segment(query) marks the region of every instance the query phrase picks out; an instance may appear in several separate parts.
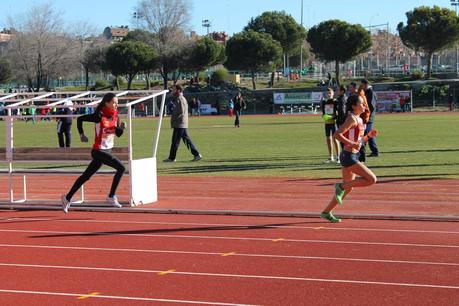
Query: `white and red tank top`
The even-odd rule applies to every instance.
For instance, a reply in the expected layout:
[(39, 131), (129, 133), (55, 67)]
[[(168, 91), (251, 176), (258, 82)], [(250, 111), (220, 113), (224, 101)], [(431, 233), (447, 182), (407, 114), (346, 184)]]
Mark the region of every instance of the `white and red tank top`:
[(350, 141), (362, 143), (363, 135), (364, 137), (364, 132), (366, 127), (364, 123), (363, 122), (362, 118), (358, 117), (351, 113), (352, 116), (357, 119), (357, 125), (344, 133), (344, 137), (348, 138)]
[(102, 112), (102, 116), (100, 122), (96, 123), (95, 128), (95, 141), (92, 149), (99, 150), (103, 150), (112, 149), (114, 145), (115, 134), (117, 126), (118, 114), (116, 110), (111, 116), (108, 116)]

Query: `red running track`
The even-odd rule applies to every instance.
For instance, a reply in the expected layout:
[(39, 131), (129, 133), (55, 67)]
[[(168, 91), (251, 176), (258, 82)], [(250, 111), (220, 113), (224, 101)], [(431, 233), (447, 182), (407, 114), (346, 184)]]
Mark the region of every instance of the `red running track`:
[(67, 215), (57, 211), (0, 211), (0, 305), (147, 305), (190, 304), (229, 305), (234, 304), (269, 305), (459, 305), (459, 230), (456, 222), (348, 220), (340, 224), (333, 224), (316, 219), (218, 216), (169, 215), (118, 213), (71, 212)]
[[(141, 209), (157, 209), (235, 211), (278, 211), (288, 213), (297, 213), (306, 212), (319, 214), (333, 196), (335, 179), (277, 178), (211, 177), (167, 177), (159, 176), (158, 181), (158, 202), (150, 205), (141, 205)], [(459, 220), (459, 180), (449, 179), (381, 179), (376, 185), (365, 188), (356, 188), (336, 210), (336, 215), (382, 215), (451, 217)], [(45, 185), (41, 176), (28, 176), (28, 199), (46, 200), (57, 205), (61, 195), (67, 191), (78, 175), (47, 175)], [(109, 187), (106, 183), (107, 175), (95, 175), (85, 187), (86, 197), (91, 200), (103, 200), (107, 195)], [(7, 177), (3, 175), (0, 179), (0, 200), (8, 200), (8, 190)], [(119, 198), (124, 201), (128, 201), (127, 177), (124, 175), (118, 191)], [(21, 196), (22, 176), (15, 177), (16, 199)]]

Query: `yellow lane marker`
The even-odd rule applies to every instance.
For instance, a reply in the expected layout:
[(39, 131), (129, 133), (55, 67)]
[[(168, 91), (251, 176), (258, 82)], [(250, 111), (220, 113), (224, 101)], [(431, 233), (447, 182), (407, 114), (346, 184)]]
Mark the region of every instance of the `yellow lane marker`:
[(170, 269), (170, 270), (159, 272), (158, 275), (164, 275), (177, 271), (174, 269)]
[(224, 253), (220, 255), (224, 257), (234, 255), (237, 253), (233, 252), (228, 252), (230, 253)]
[(91, 297), (96, 296), (100, 294), (99, 292), (92, 292), (92, 293), (82, 296), (78, 297), (78, 299), (86, 299)]
[(274, 242), (276, 242), (281, 241), (286, 239), (283, 238), (280, 238), (272, 240)]

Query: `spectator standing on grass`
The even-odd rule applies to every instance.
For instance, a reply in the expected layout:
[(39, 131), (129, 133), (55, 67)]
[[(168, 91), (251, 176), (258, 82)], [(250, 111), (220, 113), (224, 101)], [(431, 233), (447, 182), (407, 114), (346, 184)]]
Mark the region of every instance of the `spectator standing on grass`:
[(32, 116), (32, 120), (33, 124), (36, 124), (37, 123), (36, 116), (36, 112), (37, 110), (34, 103), (32, 102), (30, 106), (29, 112), (30, 110), (30, 115)]
[(232, 99), (230, 99), (228, 103), (228, 114), (231, 118), (233, 116), (234, 112), (234, 103)]
[(454, 105), (454, 98), (453, 94), (449, 94), (448, 99), (448, 103), (449, 111), (453, 111)]
[(332, 80), (332, 76), (330, 72), (327, 72), (328, 86), (332, 86), (333, 84)]
[(236, 118), (235, 119), (234, 126), (236, 127), (240, 127), (240, 118), (243, 109), (246, 109), (246, 104), (240, 92), (239, 91), (233, 100), (234, 104), (234, 110)]
[(346, 89), (344, 85), (340, 85), (337, 90), (337, 99), (336, 97), (337, 103), (337, 112), (336, 123), (338, 129), (345, 121), (346, 117), (346, 100), (347, 98), (345, 92), (346, 94)]
[[(362, 79), (361, 83), (365, 91), (365, 94), (369, 108), (370, 112), (370, 116), (369, 120), (366, 124), (365, 136), (370, 130), (374, 129), (373, 128), (376, 114), (376, 96), (374, 92), (372, 87), (366, 79)], [(371, 157), (377, 157), (379, 156), (379, 152), (376, 141), (376, 137), (368, 139), (368, 145), (371, 151), (370, 155), (367, 156)]]
[(327, 97), (322, 100), (321, 107), (323, 117), (325, 125), (325, 131), (326, 141), (329, 157), (326, 161), (327, 163), (334, 162), (335, 160), (333, 153), (336, 152), (336, 161), (339, 162), (339, 154), (340, 150), (338, 141), (332, 137), (336, 130), (336, 118), (338, 114), (337, 109), (337, 101), (334, 97), (334, 93), (332, 88), (328, 88), (326, 93)]
[(142, 101), (139, 105), (139, 110), (140, 116), (146, 116), (145, 110), (145, 106), (143, 102)]
[(41, 108), (40, 111), (41, 117), (42, 115), (41, 121), (42, 121), (46, 120), (45, 115), (46, 117), (46, 110), (45, 108)]
[(24, 113), (26, 117), (25, 120), (26, 124), (29, 120), (32, 120), (32, 123), (35, 124), (36, 124), (36, 108), (33, 102), (30, 102), (28, 108), (24, 109), (23, 115)]
[[(59, 147), (63, 148), (64, 147), (71, 147), (71, 131), (73, 118), (71, 117), (59, 117), (57, 120), (57, 131)], [(73, 105), (72, 101), (67, 101), (64, 105), (68, 107), (66, 108), (61, 108), (59, 112), (59, 115), (64, 115), (68, 116), (73, 115), (73, 111), (74, 109), (70, 106), (74, 106)], [(65, 141), (64, 143), (64, 139), (65, 137)]]
[(196, 98), (194, 108), (195, 106), (195, 114), (198, 116), (200, 116), (201, 101), (198, 99), (200, 98)]
[[(51, 116), (50, 118), (51, 112), (52, 111), (48, 106), (45, 110), (45, 120), (48, 120), (50, 122), (51, 120)], [(50, 105), (49, 104), (49, 102), (46, 102), (46, 106)]]
[(194, 96), (189, 103), (188, 101), (188, 112), (190, 116), (195, 115), (195, 111), (196, 99)]
[(181, 140), (183, 140), (187, 147), (190, 150), (194, 157), (192, 161), (198, 161), (202, 159), (202, 155), (198, 151), (193, 143), (191, 138), (188, 134), (188, 104), (186, 99), (183, 95), (183, 88), (179, 85), (174, 85), (172, 89), (172, 93), (173, 97), (172, 99), (174, 106), (171, 117), (171, 126), (173, 129), (172, 139), (169, 156), (164, 162), (176, 162), (176, 154)]

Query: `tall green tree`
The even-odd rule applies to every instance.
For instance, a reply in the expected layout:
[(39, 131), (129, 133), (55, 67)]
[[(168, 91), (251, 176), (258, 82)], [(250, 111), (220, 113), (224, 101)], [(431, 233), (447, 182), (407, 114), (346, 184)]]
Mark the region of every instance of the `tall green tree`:
[[(155, 35), (145, 30), (138, 29), (130, 31), (127, 35), (122, 41), (135, 41), (142, 42), (150, 46), (154, 49), (154, 43)], [(149, 90), (150, 88), (150, 76), (159, 66), (159, 57), (154, 56), (150, 63), (146, 65), (146, 69), (143, 71), (145, 78), (146, 85), (146, 89)]]
[(0, 58), (0, 84), (3, 84), (7, 82), (11, 79), (12, 75), (12, 72), (9, 63), (6, 59), (2, 58)]
[(218, 64), (222, 64), (226, 59), (225, 47), (223, 45), (216, 42), (212, 39), (208, 37), (203, 37), (190, 46), (190, 50), (188, 58), (186, 60), (186, 69), (190, 71), (198, 72), (207, 68)]
[(81, 63), (85, 72), (85, 84), (86, 90), (88, 90), (89, 84), (89, 72), (96, 73), (100, 71), (105, 67), (106, 53), (108, 49), (107, 45), (99, 44), (95, 44), (84, 50), (82, 60), (81, 58)]
[[(293, 17), (283, 12), (273, 11), (275, 12), (265, 12), (261, 15), (252, 19), (244, 29), (245, 30), (253, 30), (257, 32), (270, 34), (274, 40), (278, 41), (281, 45), (286, 62), (285, 65), (289, 68), (289, 54), (300, 47), (306, 36), (306, 30), (301, 25), (297, 23)], [(273, 72), (271, 81), (274, 81), (274, 74)]]
[(154, 39), (154, 35), (148, 31), (139, 29), (134, 29), (136, 30), (129, 31), (127, 35), (123, 38), (123, 41), (138, 41), (143, 42), (149, 45), (153, 44)]
[(278, 61), (282, 53), (282, 48), (279, 42), (275, 41), (269, 34), (259, 33), (252, 30), (248, 30), (236, 34), (228, 40), (226, 47), (227, 60), (225, 64), (228, 68), (249, 72), (252, 78), (253, 89), (256, 90), (255, 75), (256, 72), (265, 71), (272, 71), (275, 62)]
[(454, 11), (436, 6), (432, 8), (426, 6), (422, 6), (406, 13), (407, 21), (406, 26), (401, 21), (397, 27), (398, 31), (403, 43), (408, 47), (417, 51), (422, 51), (426, 53), (427, 61), (427, 78), (431, 77), (431, 69), (433, 54), (452, 45), (458, 41), (459, 37), (459, 20)]
[(364, 29), (361, 25), (350, 24), (340, 20), (328, 20), (314, 26), (308, 31), (307, 40), (311, 47), (311, 51), (321, 60), (328, 62), (335, 62), (335, 72), (338, 85), (340, 84), (340, 69), (339, 64), (347, 62), (363, 52), (367, 52), (371, 48), (372, 42), (370, 33)]
[(148, 69), (149, 67), (157, 56), (153, 48), (143, 42), (133, 41), (127, 41), (114, 44), (108, 48), (106, 56), (106, 68), (116, 77), (123, 75), (125, 76), (128, 82), (128, 89), (131, 88), (132, 81), (136, 75)]
[(309, 45), (305, 40), (303, 44), (302, 48), (299, 46), (292, 50), (289, 54), (289, 63), (291, 67), (300, 67), (301, 61), (302, 59), (303, 67), (307, 62), (309, 58)]

